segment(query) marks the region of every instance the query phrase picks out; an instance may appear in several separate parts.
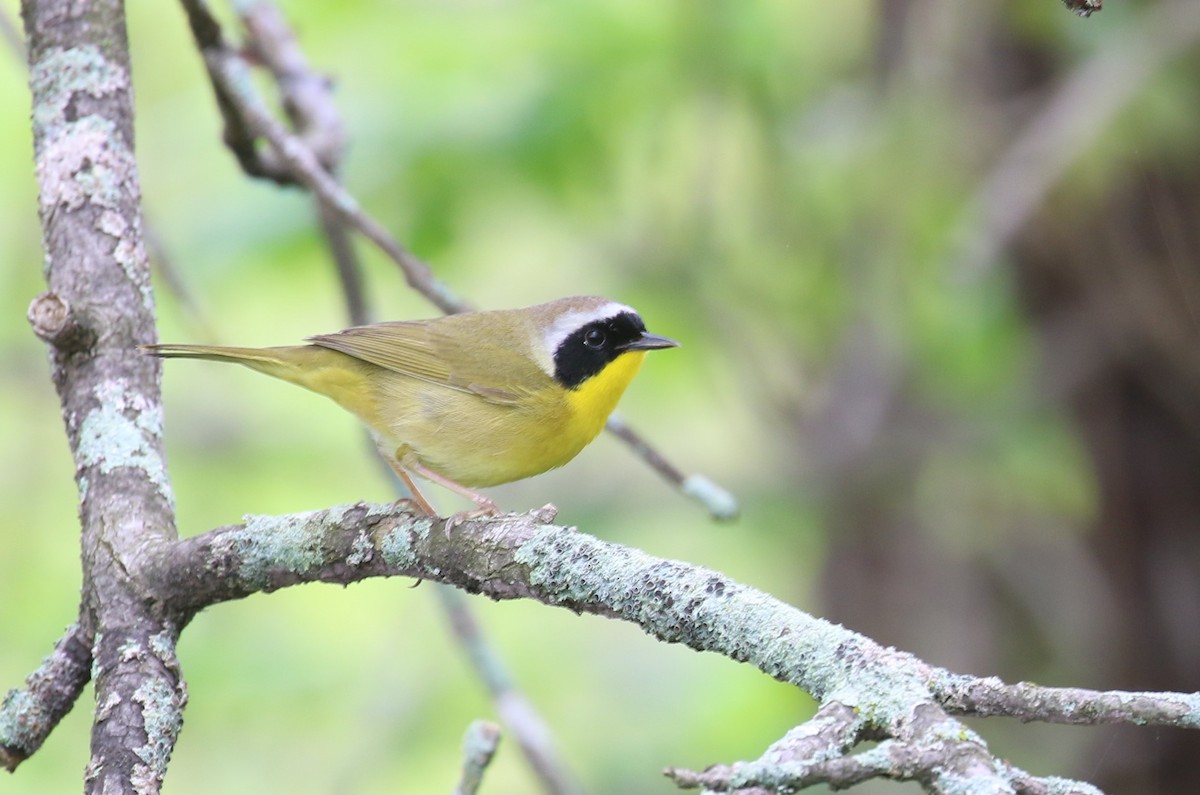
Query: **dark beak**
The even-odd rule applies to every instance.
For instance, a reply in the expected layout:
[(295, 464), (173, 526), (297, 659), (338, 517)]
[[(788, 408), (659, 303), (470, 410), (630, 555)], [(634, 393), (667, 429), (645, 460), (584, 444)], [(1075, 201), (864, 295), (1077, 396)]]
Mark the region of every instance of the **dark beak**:
[(626, 351), (647, 350), (661, 349), (674, 347), (678, 347), (680, 343), (672, 339), (647, 332), (642, 332), (642, 336), (638, 339), (623, 346), (622, 350)]

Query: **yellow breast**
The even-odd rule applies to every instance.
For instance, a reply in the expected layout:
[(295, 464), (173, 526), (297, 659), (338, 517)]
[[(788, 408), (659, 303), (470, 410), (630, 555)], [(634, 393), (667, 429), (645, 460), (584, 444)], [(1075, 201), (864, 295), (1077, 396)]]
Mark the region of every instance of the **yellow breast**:
[[(405, 411), (391, 412), (394, 420), (378, 430), (394, 442), (403, 457), (410, 454), (427, 467), (468, 487), (486, 487), (530, 477), (566, 464), (598, 435), (628, 384), (638, 372), (645, 353), (632, 351), (619, 357), (576, 389), (554, 388), (531, 394), (518, 405), (491, 405), (476, 397), (447, 390), (420, 390), (422, 397)], [(383, 400), (395, 406), (396, 395)]]

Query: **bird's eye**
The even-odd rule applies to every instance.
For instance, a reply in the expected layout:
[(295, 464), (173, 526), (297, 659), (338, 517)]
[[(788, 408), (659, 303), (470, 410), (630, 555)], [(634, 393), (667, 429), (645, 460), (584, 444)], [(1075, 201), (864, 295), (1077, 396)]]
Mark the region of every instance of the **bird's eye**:
[(603, 347), (606, 341), (605, 333), (601, 330), (597, 329), (592, 329), (587, 331), (584, 337), (584, 345), (591, 349), (599, 349)]

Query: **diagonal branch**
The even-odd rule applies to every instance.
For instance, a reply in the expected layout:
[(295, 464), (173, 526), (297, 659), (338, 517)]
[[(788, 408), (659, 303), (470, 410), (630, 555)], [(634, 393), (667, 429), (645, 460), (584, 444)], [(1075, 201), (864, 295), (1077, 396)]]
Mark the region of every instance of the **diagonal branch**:
[(437, 594), (443, 612), (449, 620), (453, 634), (463, 649), (467, 660), (487, 690), (501, 718), (508, 727), (546, 792), (555, 795), (581, 792), (580, 788), (570, 774), (555, 743), (550, 728), (531, 702), (515, 685), (501, 657), (488, 642), (464, 595), (456, 589), (438, 585)]
[(22, 761), (38, 750), (54, 728), (72, 708), (90, 679), (92, 660), (92, 634), (76, 623), (69, 626), (52, 651), (35, 671), (28, 676), (23, 688), (10, 690), (0, 704), (0, 765), (12, 773)]
[[(449, 287), (436, 278), (427, 264), (404, 247), (380, 224), (365, 212), (354, 197), (328, 172), (315, 152), (298, 136), (290, 132), (273, 116), (253, 84), (245, 58), (226, 43), (218, 23), (202, 0), (183, 0), (193, 34), (204, 58), (226, 125), (226, 140), (248, 173), (302, 186), (309, 190), (344, 223), (357, 230), (374, 243), (400, 267), (408, 285), (446, 313), (464, 312), (469, 306), (453, 294)], [(269, 143), (272, 160), (266, 161), (257, 147), (259, 139)]]
[[(148, 583), (170, 609), (185, 615), (213, 604), (305, 582), (349, 583), (376, 576), (404, 576), (441, 582), (495, 599), (532, 599), (546, 604), (633, 622), (653, 637), (748, 663), (777, 679), (800, 687), (821, 701), (838, 702), (858, 709), (859, 728), (892, 731), (915, 718), (896, 703), (925, 704), (967, 715), (1004, 714), (1031, 720), (1074, 722), (1064, 711), (1038, 706), (1052, 699), (1077, 698), (1079, 706), (1123, 704), (1122, 711), (1107, 714), (1110, 721), (1200, 729), (1200, 694), (1100, 692), (1004, 683), (953, 674), (838, 625), (810, 615), (713, 570), (651, 555), (553, 524), (546, 510), (462, 522), (446, 534), (446, 520), (413, 515), (392, 506), (361, 503), (301, 514), (248, 517), (245, 523), (218, 528), (160, 549), (144, 571)], [(817, 732), (817, 737), (846, 739), (844, 724), (835, 733)]]

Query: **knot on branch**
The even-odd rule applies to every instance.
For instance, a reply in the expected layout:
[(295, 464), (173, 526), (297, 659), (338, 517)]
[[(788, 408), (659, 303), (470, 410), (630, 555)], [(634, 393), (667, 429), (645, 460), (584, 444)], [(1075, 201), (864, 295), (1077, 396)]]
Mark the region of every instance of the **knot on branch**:
[(46, 291), (34, 298), (27, 311), (27, 317), (35, 334), (41, 339), (64, 353), (72, 353), (86, 350), (92, 347), (96, 340), (96, 334), (94, 330), (80, 321), (65, 298), (51, 291)]

